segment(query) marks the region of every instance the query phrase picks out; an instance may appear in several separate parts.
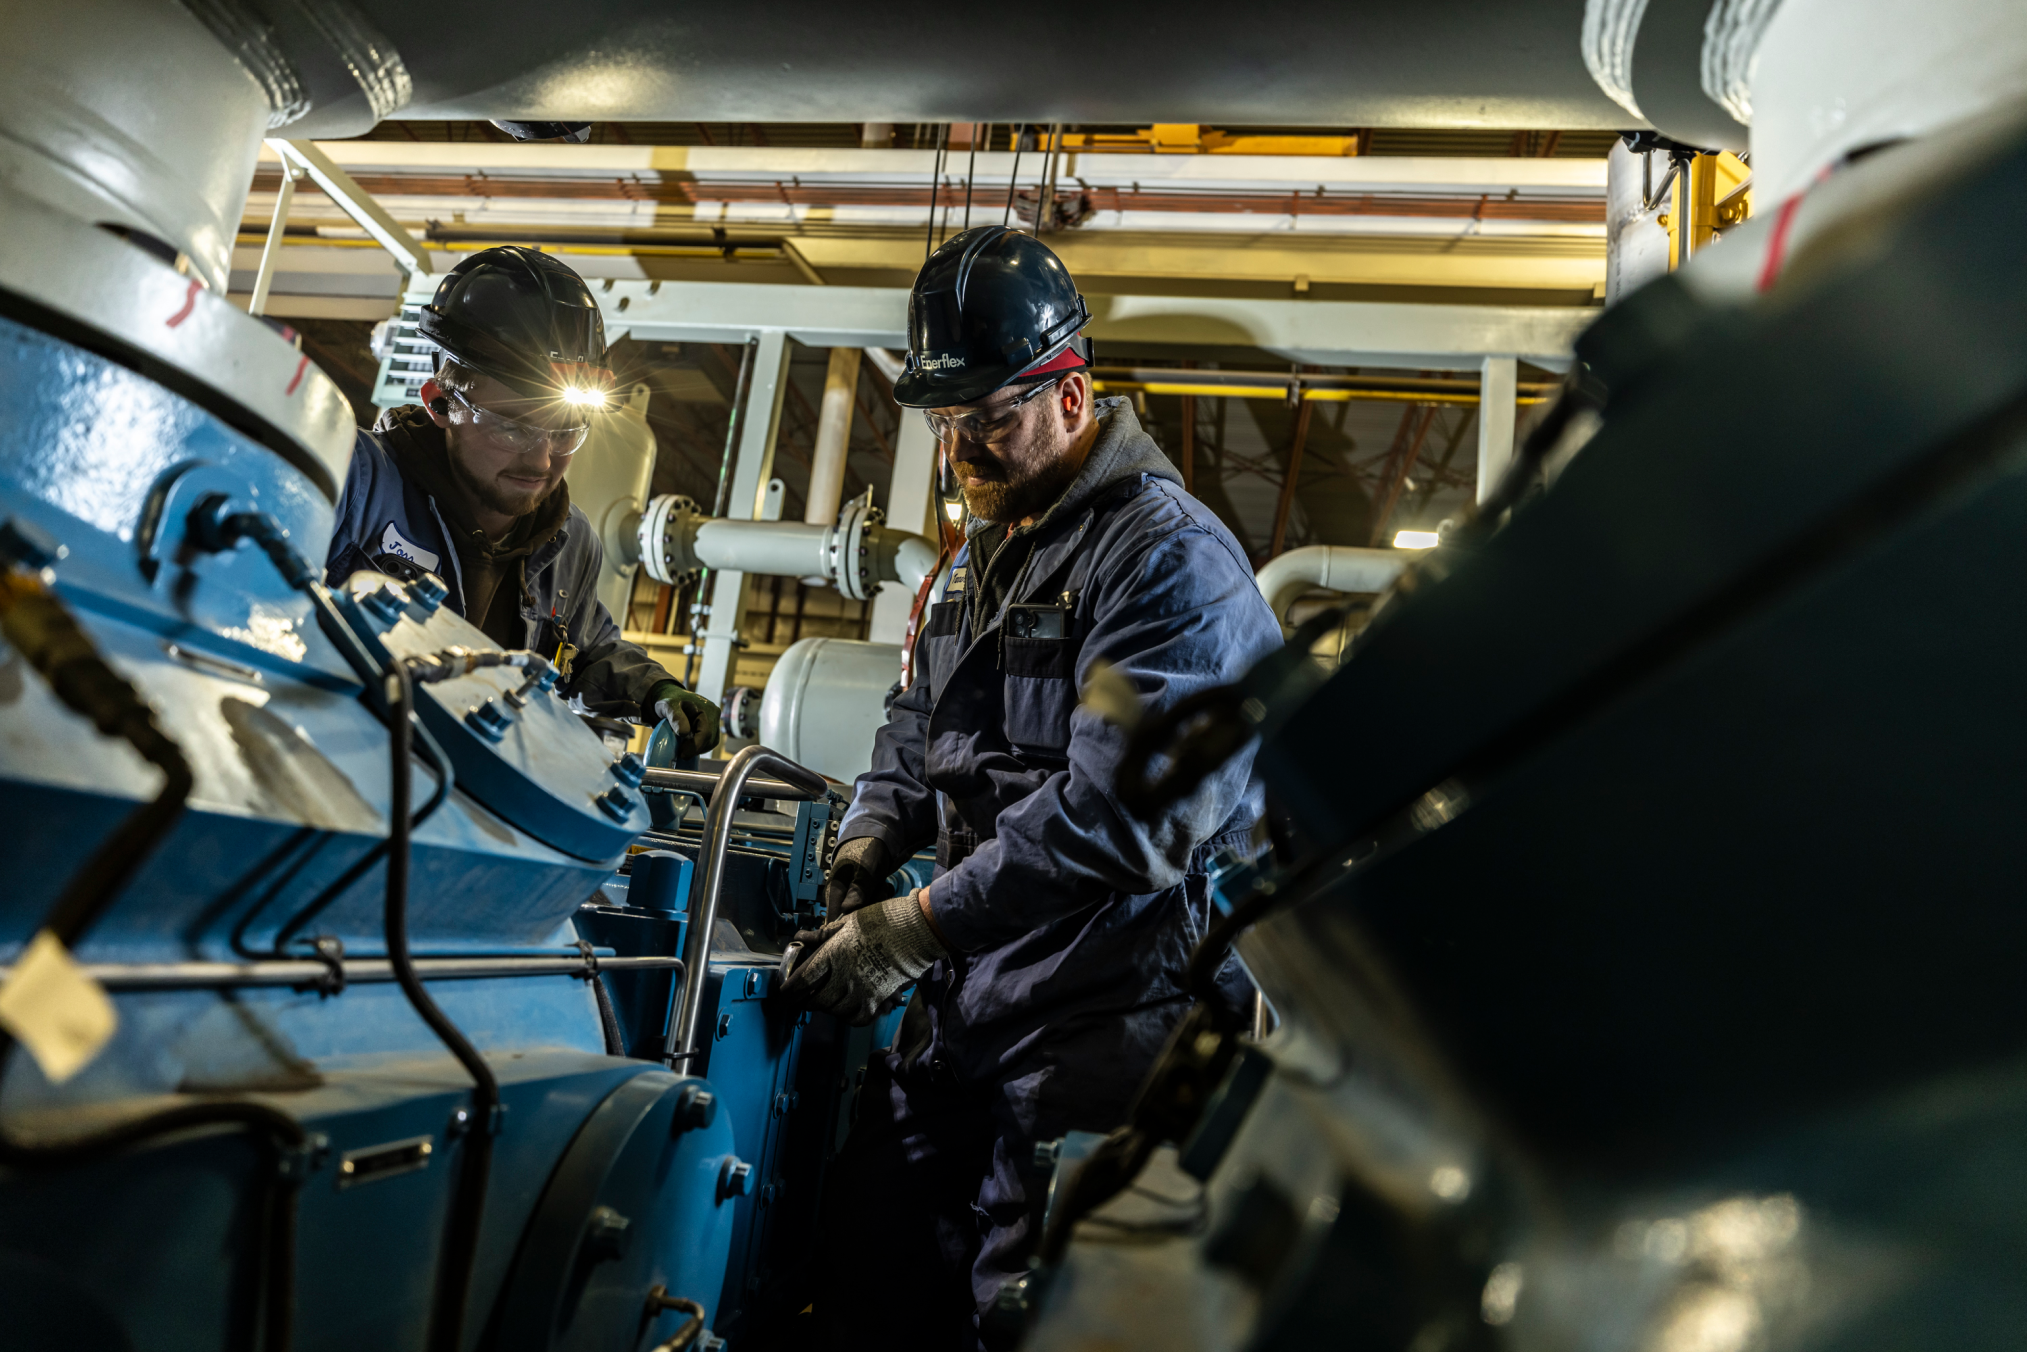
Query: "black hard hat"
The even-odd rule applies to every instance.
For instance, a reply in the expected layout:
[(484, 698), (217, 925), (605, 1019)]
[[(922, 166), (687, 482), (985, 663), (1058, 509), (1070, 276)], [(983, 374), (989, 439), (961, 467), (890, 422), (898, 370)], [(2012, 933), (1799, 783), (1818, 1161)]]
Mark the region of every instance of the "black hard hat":
[(909, 299), (909, 351), (904, 372), (895, 383), (894, 397), (903, 407), (930, 408), (971, 403), (1026, 375), (1090, 365), (1090, 343), (1077, 335), (1092, 318), (1067, 269), (1051, 250), (1031, 236), (1000, 225), (965, 230), (936, 250), (919, 273)]
[(529, 398), (554, 397), (569, 387), (609, 387), (602, 313), (583, 279), (567, 265), (549, 255), (519, 246), (500, 246), (472, 254), (445, 276), (417, 322), (420, 335), (462, 364), (495, 378)]

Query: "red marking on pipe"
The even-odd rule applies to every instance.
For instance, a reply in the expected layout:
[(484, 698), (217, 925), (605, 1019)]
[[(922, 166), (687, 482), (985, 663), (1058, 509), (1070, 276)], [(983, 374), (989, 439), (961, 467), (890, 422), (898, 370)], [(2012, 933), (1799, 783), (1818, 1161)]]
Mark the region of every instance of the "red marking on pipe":
[(1756, 284), (1756, 290), (1761, 293), (1769, 291), (1778, 279), (1783, 265), (1788, 236), (1803, 195), (1799, 192), (1786, 199), (1779, 209), (1770, 233), (1763, 265)]
[(301, 382), (309, 363), (309, 358), (305, 354), (300, 360), (293, 377), (286, 388), (285, 397), (293, 395)]
[(180, 310), (166, 320), (167, 327), (176, 328), (193, 313), (197, 297), (202, 285), (201, 281), (193, 278), (189, 283), (184, 304)]

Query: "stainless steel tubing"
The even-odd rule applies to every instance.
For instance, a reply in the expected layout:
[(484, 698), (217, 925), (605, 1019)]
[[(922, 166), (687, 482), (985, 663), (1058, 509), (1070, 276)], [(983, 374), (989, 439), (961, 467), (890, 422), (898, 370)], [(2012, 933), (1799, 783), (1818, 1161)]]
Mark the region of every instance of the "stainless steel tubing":
[(823, 776), (757, 744), (741, 750), (731, 759), (719, 780), (703, 825), (699, 851), (700, 866), (694, 876), (688, 907), (688, 926), (683, 957), (686, 973), (695, 977), (685, 981), (679, 1015), (669, 1026), (663, 1059), (673, 1068), (696, 1057), (698, 1030), (707, 978), (711, 938), (717, 916), (736, 804), (757, 771), (771, 771), (797, 790), (788, 796), (810, 799), (820, 798), (829, 788)]
[[(108, 990), (146, 990), (310, 986), (328, 978), (333, 970), (324, 961), (287, 959), (239, 963), (194, 961), (163, 963), (84, 964), (84, 971)], [(561, 975), (583, 978), (598, 973), (683, 969), (683, 959), (663, 956), (590, 958), (574, 953), (552, 957), (521, 956), (414, 959), (414, 966), (423, 980), (508, 978)], [(346, 984), (368, 984), (395, 980), (387, 959), (346, 959), (339, 961)], [(0, 985), (11, 975), (11, 968), (0, 967)]]
[[(708, 771), (693, 771), (651, 767), (644, 771), (641, 788), (645, 791), (680, 792), (692, 793), (708, 801), (716, 792), (721, 780), (719, 775)], [(801, 800), (820, 798), (828, 787), (819, 774), (816, 781), (823, 786), (812, 790), (797, 784), (774, 778), (749, 777), (742, 782), (742, 794), (776, 799)], [(800, 772), (804, 767), (794, 766)]]

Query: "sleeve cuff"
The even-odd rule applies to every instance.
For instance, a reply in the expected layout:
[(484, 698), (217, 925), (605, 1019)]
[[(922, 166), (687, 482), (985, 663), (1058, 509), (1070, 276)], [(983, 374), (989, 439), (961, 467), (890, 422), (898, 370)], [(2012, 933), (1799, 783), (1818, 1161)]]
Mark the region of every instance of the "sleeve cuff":
[(969, 953), (986, 946), (991, 940), (991, 936), (978, 933), (969, 922), (969, 909), (962, 904), (961, 897), (965, 889), (964, 868), (960, 867), (937, 878), (928, 887), (929, 907), (939, 932), (954, 952)]
[(914, 853), (891, 827), (884, 823), (867, 817), (855, 822), (846, 820), (837, 843), (840, 847), (852, 840), (866, 838), (878, 840), (885, 848), (897, 867)]

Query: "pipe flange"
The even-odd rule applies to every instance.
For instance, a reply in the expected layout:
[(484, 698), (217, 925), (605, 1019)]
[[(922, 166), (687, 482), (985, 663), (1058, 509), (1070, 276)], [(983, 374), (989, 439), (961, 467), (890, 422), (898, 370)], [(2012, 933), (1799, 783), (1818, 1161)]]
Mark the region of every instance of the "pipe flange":
[(701, 510), (696, 502), (682, 495), (667, 494), (654, 497), (641, 517), (637, 530), (640, 564), (657, 583), (675, 585), (681, 575), (702, 566), (695, 556), (696, 537), (701, 523)]
[(831, 540), (830, 563), (835, 584), (840, 593), (849, 599), (862, 602), (871, 599), (879, 585), (873, 555), (873, 531), (884, 522), (884, 512), (861, 498), (845, 504)]

